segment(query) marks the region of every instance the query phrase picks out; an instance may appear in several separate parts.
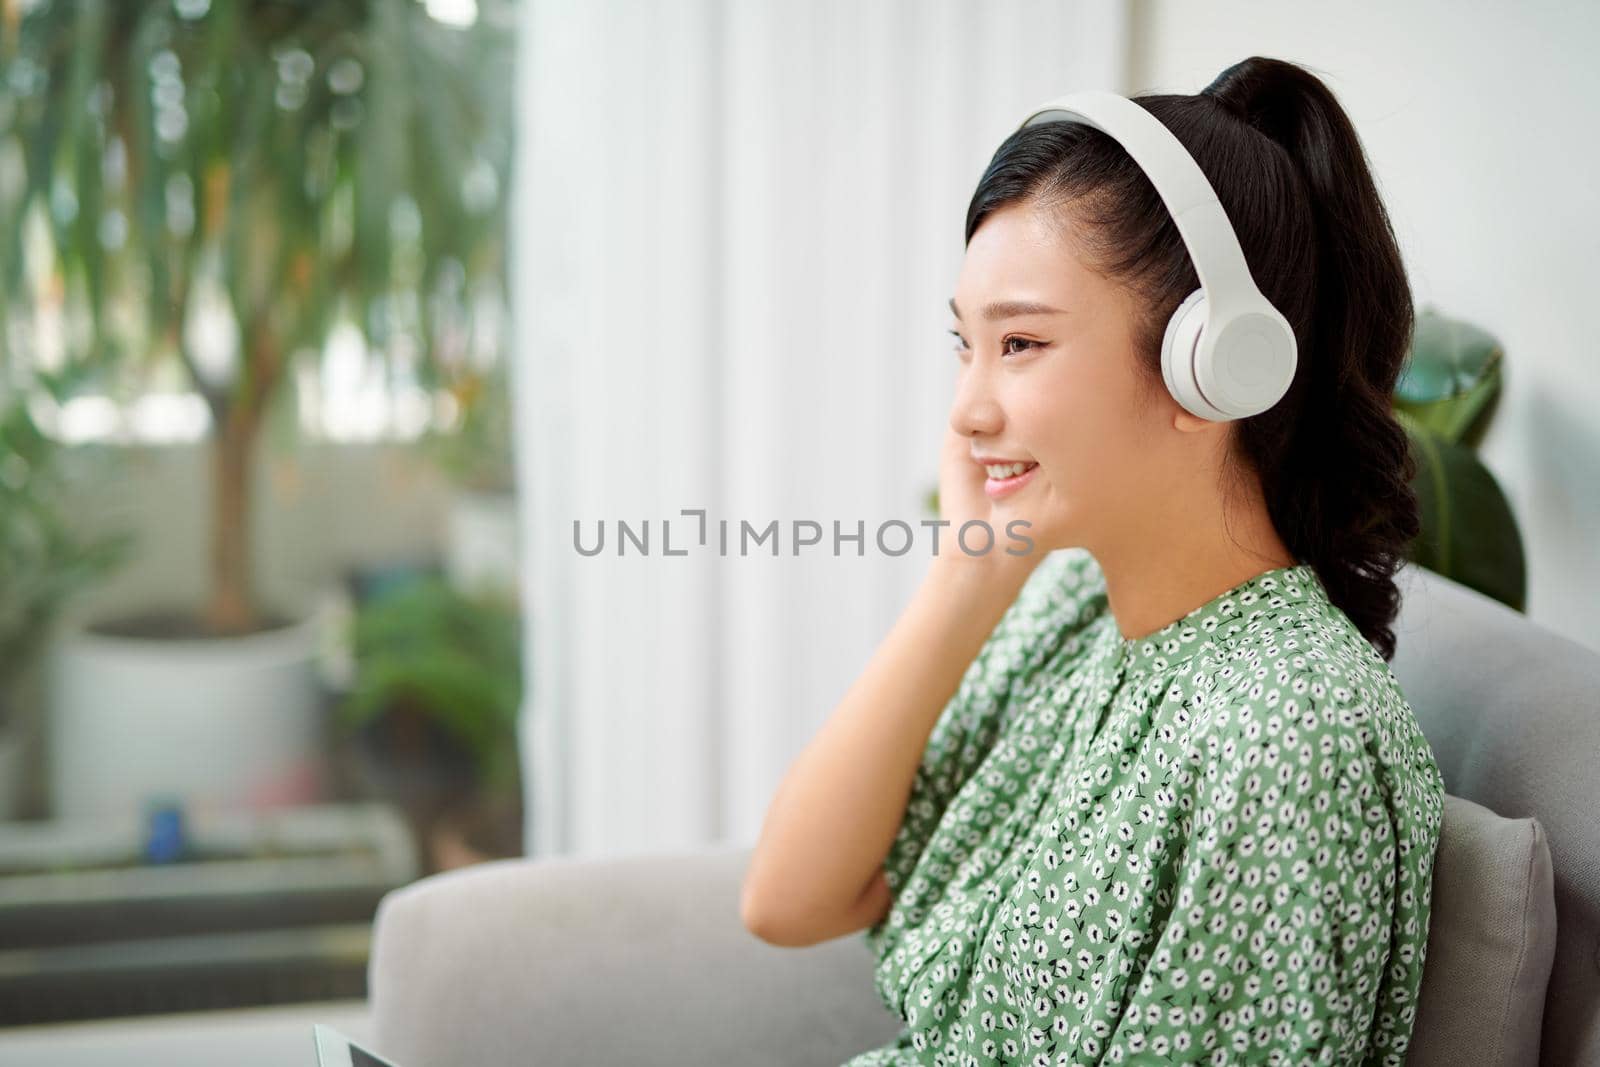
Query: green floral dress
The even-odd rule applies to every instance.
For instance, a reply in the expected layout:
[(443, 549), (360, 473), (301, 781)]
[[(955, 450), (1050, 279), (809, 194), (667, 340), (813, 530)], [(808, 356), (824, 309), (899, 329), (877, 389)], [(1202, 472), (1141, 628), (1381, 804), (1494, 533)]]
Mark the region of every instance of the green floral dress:
[(852, 1057), (845, 1066), (1161, 1063), (1402, 1063), (1415, 1020), (1444, 790), (1434, 756), (1390, 670), (1305, 564), (1263, 572), (1138, 641), (1124, 640), (1109, 610), (1099, 566), (1085, 550), (1070, 548), (1044, 559), (984, 645), (933, 729), (885, 869), (894, 905), (864, 936), (875, 957), (877, 994), (906, 1024), (893, 1043)]

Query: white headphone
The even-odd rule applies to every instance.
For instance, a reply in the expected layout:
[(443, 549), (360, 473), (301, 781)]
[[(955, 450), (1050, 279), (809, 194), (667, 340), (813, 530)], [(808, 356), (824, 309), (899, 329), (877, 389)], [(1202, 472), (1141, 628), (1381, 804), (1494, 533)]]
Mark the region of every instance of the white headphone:
[(1055, 121), (1080, 122), (1104, 132), (1120, 143), (1147, 175), (1171, 213), (1193, 261), (1202, 286), (1180, 304), (1167, 324), (1162, 347), (1161, 368), (1168, 391), (1188, 412), (1216, 422), (1242, 418), (1270, 409), (1289, 389), (1297, 364), (1297, 345), (1290, 323), (1257, 289), (1235, 233), (1209, 181), (1182, 143), (1155, 117), (1131, 99), (1106, 91), (1083, 91), (1053, 99), (1033, 111), (1018, 128)]

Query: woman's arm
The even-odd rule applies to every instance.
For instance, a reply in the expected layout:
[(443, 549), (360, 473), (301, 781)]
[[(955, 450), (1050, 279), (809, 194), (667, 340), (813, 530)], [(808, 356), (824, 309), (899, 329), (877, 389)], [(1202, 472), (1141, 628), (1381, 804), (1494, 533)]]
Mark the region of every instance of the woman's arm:
[(916, 772), (932, 729), (979, 650), (1022, 588), (1039, 558), (996, 553), (985, 557), (938, 557), (899, 619), (822, 728), (796, 759), (774, 795), (742, 887), (741, 912), (745, 927), (765, 942), (792, 947), (810, 945), (868, 927), (888, 910), (891, 895), (880, 869), (902, 819)]

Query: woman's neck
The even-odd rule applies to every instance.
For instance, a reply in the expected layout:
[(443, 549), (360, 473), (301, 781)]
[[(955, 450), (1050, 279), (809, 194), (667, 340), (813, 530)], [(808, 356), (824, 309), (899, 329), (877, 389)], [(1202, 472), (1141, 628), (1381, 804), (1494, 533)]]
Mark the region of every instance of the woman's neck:
[(1124, 639), (1135, 640), (1147, 636), (1257, 574), (1299, 562), (1281, 540), (1260, 500), (1224, 516), (1220, 506), (1206, 520), (1201, 509), (1178, 513), (1165, 522), (1144, 527), (1159, 530), (1161, 535), (1147, 540), (1124, 536), (1112, 547), (1090, 548), (1105, 578), (1109, 606)]

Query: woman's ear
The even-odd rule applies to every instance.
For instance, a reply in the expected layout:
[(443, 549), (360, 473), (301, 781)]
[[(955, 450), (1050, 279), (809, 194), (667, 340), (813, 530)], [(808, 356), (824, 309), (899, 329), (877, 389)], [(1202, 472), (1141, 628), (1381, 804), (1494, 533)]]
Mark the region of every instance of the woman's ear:
[(1173, 419), (1173, 427), (1181, 432), (1199, 432), (1214, 427), (1224, 427), (1225, 423), (1202, 418), (1193, 414), (1180, 405), (1175, 405), (1176, 410)]

